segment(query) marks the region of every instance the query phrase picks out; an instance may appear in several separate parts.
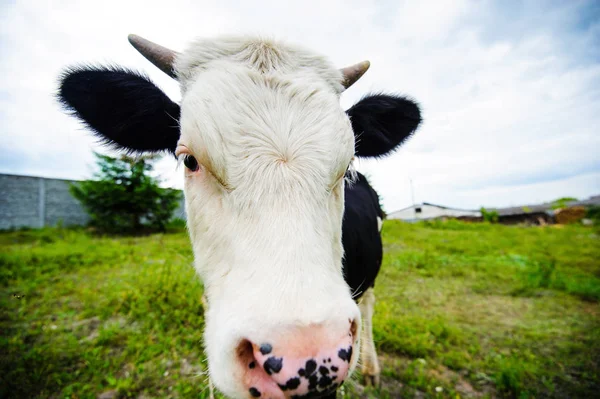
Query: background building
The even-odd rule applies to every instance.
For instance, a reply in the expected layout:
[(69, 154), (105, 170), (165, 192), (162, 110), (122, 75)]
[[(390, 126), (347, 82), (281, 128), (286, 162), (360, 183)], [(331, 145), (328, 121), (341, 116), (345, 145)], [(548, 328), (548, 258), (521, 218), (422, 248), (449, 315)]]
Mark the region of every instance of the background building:
[(417, 204), (411, 206), (388, 214), (386, 219), (397, 219), (409, 222), (421, 220), (427, 220), (447, 217), (450, 218), (466, 217), (479, 218), (481, 217), (481, 211), (472, 210), (456, 209), (424, 202), (425, 203)]

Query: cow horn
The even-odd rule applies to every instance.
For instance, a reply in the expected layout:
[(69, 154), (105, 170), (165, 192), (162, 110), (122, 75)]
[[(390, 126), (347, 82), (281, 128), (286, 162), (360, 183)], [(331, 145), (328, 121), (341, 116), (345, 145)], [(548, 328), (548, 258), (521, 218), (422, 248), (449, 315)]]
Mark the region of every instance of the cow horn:
[(343, 75), (343, 79), (342, 83), (345, 89), (349, 88), (353, 84), (359, 79), (363, 76), (370, 66), (370, 61), (364, 61), (345, 68), (340, 69)]
[(171, 77), (175, 79), (176, 77), (173, 67), (174, 60), (180, 54), (177, 52), (166, 48), (134, 34), (130, 34), (128, 37), (130, 44), (148, 60), (161, 70)]

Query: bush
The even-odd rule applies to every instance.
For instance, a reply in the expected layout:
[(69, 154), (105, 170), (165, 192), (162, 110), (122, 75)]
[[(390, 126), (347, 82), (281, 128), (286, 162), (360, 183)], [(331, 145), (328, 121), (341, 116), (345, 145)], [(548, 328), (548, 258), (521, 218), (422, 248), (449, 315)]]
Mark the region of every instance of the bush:
[(600, 224), (600, 206), (591, 206), (587, 208), (586, 213), (586, 218), (592, 219), (596, 225)]
[(171, 219), (167, 225), (167, 228), (172, 229), (178, 230), (179, 229), (185, 229), (187, 224), (185, 219), (180, 218), (175, 218)]
[(562, 209), (567, 207), (570, 202), (578, 201), (577, 200), (577, 198), (571, 197), (563, 197), (553, 201), (552, 204), (551, 208), (554, 210)]
[(164, 231), (181, 197), (181, 193), (177, 190), (160, 188), (157, 180), (149, 175), (153, 168), (151, 163), (155, 158), (151, 156), (132, 157), (123, 155), (119, 159), (95, 153), (100, 171), (96, 176), (99, 180), (87, 180), (71, 186), (71, 194), (80, 201), (90, 215), (91, 225), (107, 232), (137, 232), (148, 229)]
[(493, 223), (498, 223), (499, 219), (499, 215), (497, 211), (493, 210), (489, 211), (482, 207), (480, 211), (481, 211), (482, 217), (484, 222)]

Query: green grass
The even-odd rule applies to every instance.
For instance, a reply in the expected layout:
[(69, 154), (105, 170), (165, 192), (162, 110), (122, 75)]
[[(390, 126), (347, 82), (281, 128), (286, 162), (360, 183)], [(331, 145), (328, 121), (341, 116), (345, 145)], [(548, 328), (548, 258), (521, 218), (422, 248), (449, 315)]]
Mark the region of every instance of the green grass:
[[(580, 226), (532, 228), (450, 222), (411, 224), (389, 221), (384, 226), (385, 261), (376, 285), (377, 300), (374, 333), (383, 371), (381, 389), (365, 389), (359, 384), (360, 376), (344, 385), (340, 398), (390, 398), (420, 396), (435, 398), (480, 397), (596, 397), (600, 388), (600, 237), (593, 229)], [(208, 398), (205, 373), (206, 361), (202, 349), (203, 311), (201, 301), (202, 287), (193, 270), (191, 249), (185, 231), (142, 237), (97, 237), (83, 230), (51, 229), (0, 233), (0, 398), (92, 398), (111, 389), (121, 397), (145, 398), (154, 397)]]

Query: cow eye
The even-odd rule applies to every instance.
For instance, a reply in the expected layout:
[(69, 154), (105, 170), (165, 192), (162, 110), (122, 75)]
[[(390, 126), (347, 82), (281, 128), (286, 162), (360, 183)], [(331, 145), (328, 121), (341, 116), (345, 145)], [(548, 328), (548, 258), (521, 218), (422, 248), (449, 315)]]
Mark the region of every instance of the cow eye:
[(186, 167), (187, 168), (191, 171), (195, 172), (199, 169), (199, 165), (195, 157), (191, 155), (186, 155), (184, 158), (183, 162)]

